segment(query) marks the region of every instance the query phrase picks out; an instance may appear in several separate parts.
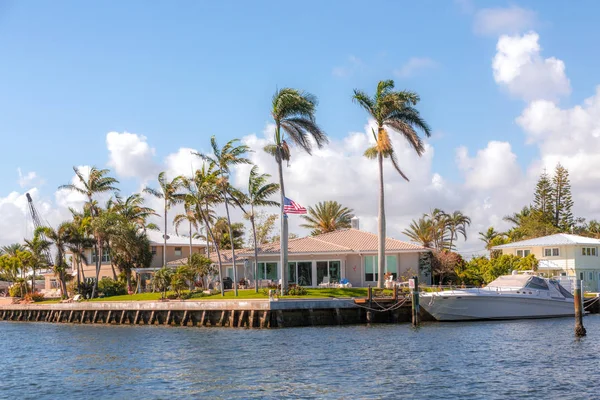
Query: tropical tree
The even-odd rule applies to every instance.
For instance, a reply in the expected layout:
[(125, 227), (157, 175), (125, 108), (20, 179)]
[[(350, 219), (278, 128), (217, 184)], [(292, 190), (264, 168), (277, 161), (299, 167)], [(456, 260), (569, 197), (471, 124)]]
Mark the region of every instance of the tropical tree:
[(158, 230), (158, 227), (153, 223), (148, 223), (148, 219), (152, 216), (158, 216), (158, 215), (153, 208), (144, 206), (144, 197), (138, 193), (134, 193), (123, 200), (123, 198), (117, 195), (116, 197), (116, 201), (113, 207), (114, 211), (121, 215), (128, 221), (134, 224), (145, 231), (146, 229), (154, 230)]
[[(99, 210), (93, 196), (103, 193), (117, 192), (118, 188), (115, 185), (119, 182), (114, 178), (108, 176), (109, 169), (98, 169), (92, 166), (87, 177), (85, 177), (82, 171), (76, 167), (72, 167), (77, 177), (77, 183), (68, 184), (59, 186), (59, 189), (71, 190), (84, 195), (88, 198), (86, 205), (89, 211), (92, 223), (97, 215)], [(101, 254), (102, 249), (100, 236), (94, 231), (95, 246), (96, 254)], [(101, 261), (102, 257), (96, 257), (96, 277), (98, 277), (101, 266)], [(92, 292), (92, 297), (94, 297), (97, 289), (98, 279), (95, 280)]]
[(258, 292), (258, 246), (261, 242), (257, 241), (256, 216), (256, 207), (279, 206), (277, 202), (268, 199), (279, 190), (279, 185), (275, 183), (267, 183), (271, 176), (268, 174), (260, 174), (256, 165), (251, 169), (248, 181), (247, 194), (240, 193), (234, 194), (232, 196), (244, 213), (246, 219), (250, 220), (252, 232), (252, 240), (254, 251), (254, 270), (255, 292)]
[(308, 206), (307, 215), (300, 216), (307, 222), (299, 226), (312, 230), (311, 235), (317, 235), (351, 227), (351, 219), (353, 216), (353, 210), (343, 206), (336, 201), (326, 201), (317, 203), (314, 207)]
[(198, 253), (194, 253), (196, 254), (192, 254), (188, 262), (189, 267), (199, 276), (202, 283), (202, 287), (206, 288), (208, 287), (207, 282), (205, 284), (205, 278), (214, 273), (214, 269), (212, 261), (207, 257)]
[(234, 236), (231, 221), (229, 209), (228, 188), (230, 187), (229, 178), (231, 166), (243, 164), (251, 164), (250, 160), (243, 156), (250, 151), (248, 146), (238, 144), (239, 140), (235, 139), (229, 141), (220, 149), (215, 136), (211, 136), (211, 141), (212, 155), (199, 153), (195, 153), (205, 161), (209, 162), (219, 174), (219, 178), (216, 182), (222, 194), (226, 212), (227, 223), (229, 228), (229, 236), (231, 244), (232, 254), (234, 289), (235, 296), (238, 296), (237, 279), (237, 273), (235, 253)]
[(64, 300), (68, 295), (66, 284), (67, 272), (67, 266), (64, 255), (65, 253), (66, 247), (69, 241), (71, 232), (71, 222), (63, 222), (55, 229), (48, 227), (40, 227), (36, 229), (34, 235), (44, 234), (48, 243), (45, 243), (43, 246), (53, 245), (55, 249), (56, 253), (53, 271), (59, 281), (61, 292), (61, 296)]
[(390, 80), (380, 81), (373, 97), (360, 90), (354, 90), (353, 100), (366, 110), (370, 117), (374, 119), (377, 125), (377, 132), (371, 129), (376, 144), (365, 151), (365, 156), (370, 159), (377, 159), (379, 172), (379, 204), (378, 227), (378, 287), (383, 287), (385, 263), (385, 250), (386, 228), (384, 193), (383, 162), (384, 158), (389, 158), (397, 172), (408, 182), (408, 178), (401, 169), (388, 130), (395, 131), (405, 138), (420, 157), (425, 151), (424, 145), (416, 130), (422, 131), (426, 136), (430, 136), (430, 128), (414, 106), (420, 101), (419, 97), (416, 93), (407, 91), (394, 91), (394, 82)]
[[(250, 233), (249, 244), (252, 248), (256, 245), (260, 245), (271, 242), (271, 236), (275, 227), (275, 224), (278, 219), (278, 214), (269, 214), (264, 211), (256, 211), (254, 217), (254, 229), (250, 226)], [(254, 238), (253, 230), (257, 231), (256, 232), (256, 238)], [(245, 219), (249, 219), (247, 215), (243, 215)]]
[(173, 221), (175, 229), (177, 235), (179, 235), (178, 230), (181, 224), (185, 222), (189, 223), (189, 255), (191, 256), (193, 252), (193, 238), (192, 227), (198, 232), (200, 223), (199, 219), (193, 211), (193, 205), (190, 201), (191, 199), (187, 201), (184, 200), (184, 212), (180, 213), (175, 216)]
[(173, 272), (169, 267), (163, 266), (162, 268), (155, 272), (152, 279), (152, 283), (154, 290), (157, 290), (161, 292), (161, 296), (163, 299), (166, 298), (166, 293), (171, 283)]
[(280, 195), (281, 240), (280, 265), (282, 294), (287, 289), (287, 259), (288, 223), (283, 211), (285, 195), (285, 189), (283, 175), (283, 161), (289, 162), (291, 155), (288, 140), (311, 155), (314, 143), (319, 149), (328, 142), (327, 134), (316, 123), (315, 115), (317, 103), (317, 98), (310, 93), (290, 88), (284, 88), (276, 91), (272, 99), (271, 114), (275, 124), (274, 142), (266, 146), (263, 150), (275, 157), (278, 167)]
[(167, 234), (168, 227), (167, 218), (168, 211), (173, 205), (178, 203), (181, 197), (178, 192), (181, 186), (181, 177), (176, 177), (170, 181), (166, 178), (166, 174), (164, 171), (159, 173), (158, 177), (159, 189), (155, 189), (147, 187), (142, 192), (148, 193), (164, 201), (164, 229), (163, 236), (164, 240), (163, 245), (163, 268), (167, 263), (166, 259), (167, 239), (168, 235)]
[(407, 229), (402, 232), (414, 242), (418, 243), (424, 247), (432, 248), (434, 244), (434, 228), (433, 221), (425, 215), (424, 216), (415, 221), (415, 220), (412, 221)]
[(218, 244), (220, 249), (231, 250), (233, 245), (234, 250), (244, 248), (244, 238), (245, 232), (243, 223), (231, 223), (230, 225), (225, 217), (218, 217), (212, 227), (212, 228), (215, 239)]
[(222, 278), (222, 261), (220, 247), (220, 243), (216, 239), (211, 224), (211, 207), (221, 202), (222, 198), (220, 190), (217, 184), (219, 177), (219, 172), (214, 169), (210, 164), (205, 163), (200, 169), (196, 170), (194, 176), (191, 178), (182, 177), (182, 183), (187, 191), (185, 198), (192, 206), (196, 215), (203, 221), (207, 232), (207, 238), (210, 238), (215, 248), (217, 254), (218, 264), (218, 273), (220, 285), (221, 295), (224, 296), (224, 288)]
[(139, 229), (138, 225), (129, 221), (125, 220), (121, 218), (115, 226), (112, 237), (110, 251), (111, 260), (121, 273), (125, 274), (125, 278), (128, 290), (131, 290), (132, 284), (132, 272), (134, 268), (146, 268), (150, 267), (153, 257), (149, 240), (145, 232)]
[(25, 248), (22, 244), (18, 243), (13, 243), (13, 244), (2, 246), (1, 250), (3, 254), (7, 254), (11, 256), (17, 256), (18, 251), (23, 251), (26, 249)]
[(454, 249), (454, 240), (458, 240), (458, 234), (461, 234), (466, 241), (467, 235), (466, 229), (471, 223), (471, 219), (460, 211), (455, 211), (451, 214), (448, 214), (446, 218), (446, 223), (450, 238), (449, 239), (449, 249), (452, 250)]
[(50, 248), (50, 243), (43, 238), (40, 232), (36, 232), (31, 240), (25, 239), (25, 247), (30, 254), (28, 265), (32, 269), (31, 282), (32, 292), (35, 292), (35, 279), (36, 271), (47, 267), (46, 252)]

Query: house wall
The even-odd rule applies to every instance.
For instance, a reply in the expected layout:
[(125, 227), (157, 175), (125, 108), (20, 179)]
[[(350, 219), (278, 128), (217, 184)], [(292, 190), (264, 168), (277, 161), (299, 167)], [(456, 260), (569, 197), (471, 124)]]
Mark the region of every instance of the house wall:
[[(189, 257), (190, 252), (189, 249), (189, 244), (187, 245), (167, 245), (166, 260), (168, 262), (180, 259)], [(150, 246), (155, 249), (155, 253), (156, 253), (153, 257), (152, 262), (150, 266), (155, 268), (159, 268), (163, 266), (163, 245), (158, 244)], [(194, 245), (192, 249), (194, 253), (198, 253), (205, 254), (205, 247), (203, 246)], [(181, 255), (175, 255), (175, 248), (181, 248)]]

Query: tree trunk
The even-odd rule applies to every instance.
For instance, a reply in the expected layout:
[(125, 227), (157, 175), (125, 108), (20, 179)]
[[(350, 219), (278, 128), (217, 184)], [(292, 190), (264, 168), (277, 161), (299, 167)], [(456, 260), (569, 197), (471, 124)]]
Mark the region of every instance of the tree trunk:
[[(96, 293), (97, 291), (99, 274), (101, 265), (101, 256), (99, 256), (99, 250), (101, 247), (101, 242), (99, 238), (96, 239), (95, 248), (96, 260), (95, 267), (96, 271), (95, 276), (95, 281), (93, 285), (91, 298), (95, 298)], [(96, 234), (97, 237), (99, 236)]]
[(251, 206), (251, 215), (250, 220), (253, 233), (254, 247), (254, 272), (255, 288), (255, 292), (258, 293), (258, 245), (257, 240), (255, 223), (254, 214), (254, 208), (255, 207)]
[(189, 258), (191, 261), (192, 253), (192, 249), (193, 251), (192, 244), (192, 223), (190, 219), (189, 224), (189, 242), (190, 240), (189, 247)]
[(224, 298), (224, 288), (222, 276), (222, 262), (219, 247), (216, 242), (213, 234), (211, 229), (210, 228), (209, 224), (208, 217), (209, 216), (205, 215), (201, 212), (202, 213), (202, 217), (205, 223), (207, 232), (207, 238), (209, 234), (212, 240), (214, 244), (215, 242), (215, 248), (217, 253), (218, 263), (218, 273), (220, 284), (220, 288), (221, 294)]
[[(208, 230), (208, 222), (205, 222), (206, 234), (206, 255), (209, 259), (210, 257), (210, 244)], [(208, 219), (208, 214), (209, 210), (208, 203), (206, 205), (206, 213)], [(201, 210), (201, 205), (200, 208)]]
[(166, 260), (167, 240), (167, 207), (168, 203), (167, 202), (166, 194), (165, 192), (164, 219), (164, 233), (163, 258), (163, 267), (167, 266), (166, 265)]
[(31, 280), (32, 286), (31, 284), (32, 289), (32, 293), (35, 293), (35, 269), (36, 268), (32, 267), (32, 276)]
[(233, 283), (234, 293), (237, 298), (238, 293), (237, 282), (238, 284), (237, 276), (237, 272), (235, 255), (235, 251), (233, 233), (230, 216), (227, 198), (227, 191), (223, 190), (224, 199), (228, 225), (229, 230), (230, 240), (232, 251), (233, 276)]
[(276, 159), (278, 167), (280, 190), (280, 220), (281, 224), (280, 239), (280, 266), (281, 288), (281, 294), (285, 293), (287, 289), (287, 280), (286, 276), (288, 260), (288, 225), (287, 216), (284, 212), (284, 204), (285, 194), (282, 164), (283, 158), (281, 146), (278, 144), (277, 151), (277, 155)]
[(378, 154), (379, 178), (379, 202), (378, 225), (378, 279), (377, 288), (383, 288), (384, 282), (384, 278), (383, 276), (385, 268), (385, 251), (386, 229), (384, 202), (384, 188), (383, 165), (383, 156), (380, 151)]

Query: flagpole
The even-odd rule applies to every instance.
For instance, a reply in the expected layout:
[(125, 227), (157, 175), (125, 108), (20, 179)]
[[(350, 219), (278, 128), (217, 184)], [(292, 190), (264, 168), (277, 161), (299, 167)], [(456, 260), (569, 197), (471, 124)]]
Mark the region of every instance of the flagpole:
[(282, 224), (282, 229), (280, 241), (281, 246), (280, 250), (281, 256), (281, 266), (280, 270), (281, 282), (281, 295), (283, 296), (287, 288), (287, 283), (286, 270), (288, 263), (288, 215), (285, 213), (283, 213)]

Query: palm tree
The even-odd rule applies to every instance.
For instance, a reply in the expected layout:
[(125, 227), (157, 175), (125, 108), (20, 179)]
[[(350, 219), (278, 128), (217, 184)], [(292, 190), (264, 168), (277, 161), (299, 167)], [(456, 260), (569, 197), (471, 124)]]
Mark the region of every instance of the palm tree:
[(29, 261), (29, 265), (32, 270), (31, 282), (32, 288), (32, 292), (35, 292), (35, 274), (37, 270), (47, 267), (46, 256), (45, 252), (49, 249), (50, 243), (46, 241), (40, 233), (41, 232), (35, 232), (33, 238), (30, 240), (25, 239), (25, 248), (30, 252), (31, 256)]
[(73, 259), (77, 272), (77, 280), (78, 288), (81, 283), (81, 279), (86, 280), (82, 264), (82, 262), (85, 258), (85, 250), (94, 246), (95, 241), (90, 237), (91, 229), (91, 216), (85, 213), (79, 212), (71, 208), (70, 210), (72, 214), (72, 224), (69, 241), (66, 248), (73, 254)]
[(224, 290), (222, 276), (222, 261), (219, 243), (216, 239), (211, 226), (211, 218), (213, 217), (211, 207), (221, 202), (222, 198), (220, 190), (217, 184), (219, 177), (219, 172), (213, 169), (211, 165), (204, 164), (201, 169), (197, 170), (192, 178), (187, 178), (181, 177), (183, 185), (188, 192), (184, 197), (192, 205), (197, 218), (203, 221), (207, 232), (207, 239), (209, 236), (216, 250), (219, 268), (218, 273), (220, 285), (221, 295), (224, 296)]
[(164, 199), (164, 229), (163, 236), (164, 240), (163, 247), (163, 268), (167, 265), (166, 259), (167, 239), (168, 235), (167, 234), (168, 225), (167, 220), (167, 214), (172, 205), (176, 204), (180, 201), (180, 197), (177, 192), (181, 186), (181, 177), (176, 177), (170, 182), (166, 179), (166, 174), (163, 170), (158, 176), (159, 190), (147, 187), (142, 192), (148, 193), (160, 199)]
[(25, 248), (22, 244), (18, 243), (13, 243), (13, 244), (2, 246), (0, 249), (1, 249), (3, 254), (7, 254), (14, 257), (17, 256), (17, 252), (19, 251), (23, 251), (26, 249)]
[(445, 212), (439, 208), (435, 208), (430, 214), (425, 214), (425, 217), (430, 218), (432, 222), (433, 242), (434, 247), (438, 250), (448, 249), (450, 243), (447, 235), (449, 228), (449, 215)]
[(385, 260), (385, 249), (386, 229), (384, 195), (383, 168), (383, 158), (389, 158), (397, 172), (408, 182), (408, 177), (401, 171), (388, 131), (390, 129), (397, 132), (403, 136), (420, 156), (424, 153), (424, 146), (422, 141), (415, 129), (422, 131), (426, 136), (430, 137), (430, 128), (414, 107), (420, 99), (416, 93), (407, 91), (394, 91), (394, 82), (389, 80), (379, 82), (375, 95), (371, 97), (364, 92), (355, 89), (353, 100), (366, 110), (370, 117), (374, 119), (377, 124), (377, 133), (372, 129), (375, 145), (365, 150), (365, 156), (370, 159), (377, 159), (379, 170), (379, 205), (378, 228), (378, 288), (383, 287)]
[(432, 220), (425, 215), (416, 221), (414, 219), (409, 226), (410, 227), (402, 232), (407, 236), (413, 241), (420, 244), (424, 247), (430, 248), (433, 247), (435, 239), (434, 228), (434, 224)]
[(66, 247), (70, 238), (71, 226), (71, 222), (63, 222), (55, 229), (48, 227), (40, 227), (36, 229), (35, 234), (44, 234), (48, 242), (45, 246), (54, 245), (56, 252), (56, 256), (53, 268), (55, 274), (59, 281), (61, 290), (61, 296), (63, 299), (67, 297), (66, 274), (67, 265), (64, 256)]
[(271, 175), (267, 174), (260, 174), (258, 170), (258, 166), (254, 165), (251, 170), (249, 175), (247, 193), (243, 194), (239, 192), (232, 194), (232, 197), (244, 213), (246, 218), (250, 221), (253, 236), (254, 252), (254, 270), (255, 290), (258, 294), (258, 247), (256, 229), (256, 207), (278, 206), (280, 204), (268, 199), (279, 190), (279, 185), (275, 183), (267, 183)]
[(193, 240), (192, 227), (197, 231), (199, 230), (199, 225), (200, 221), (194, 213), (193, 210), (193, 203), (184, 200), (184, 213), (180, 213), (175, 216), (173, 221), (176, 233), (178, 236), (178, 229), (180, 225), (184, 222), (188, 222), (189, 226), (189, 257), (193, 256), (192, 255), (193, 249)]
[(282, 293), (286, 291), (287, 285), (286, 272), (287, 268), (288, 222), (283, 210), (284, 205), (285, 191), (283, 176), (283, 161), (290, 161), (290, 149), (286, 139), (297, 145), (310, 155), (313, 148), (313, 141), (319, 149), (328, 142), (327, 136), (316, 123), (315, 115), (317, 103), (317, 98), (310, 93), (290, 88), (284, 88), (276, 91), (272, 99), (272, 107), (271, 112), (275, 125), (274, 143), (266, 146), (264, 150), (275, 157), (278, 167), (280, 194), (281, 246), (280, 258), (281, 286)]
[(152, 216), (158, 216), (158, 215), (153, 208), (144, 206), (144, 197), (138, 193), (134, 193), (123, 200), (123, 198), (117, 195), (115, 204), (114, 205), (114, 211), (120, 214), (128, 221), (132, 222), (145, 231), (148, 229), (159, 229), (154, 223), (148, 223), (147, 220)]
[(449, 250), (453, 251), (454, 247), (453, 241), (458, 239), (458, 234), (460, 233), (466, 241), (467, 237), (466, 229), (471, 223), (471, 219), (460, 211), (455, 211), (451, 214), (447, 215), (446, 221), (448, 230), (450, 235)]
[[(118, 188), (115, 185), (119, 182), (114, 178), (108, 176), (109, 169), (98, 169), (92, 165), (87, 179), (77, 167), (72, 167), (78, 179), (78, 184), (68, 184), (59, 186), (59, 190), (64, 189), (70, 190), (85, 195), (88, 200), (86, 205), (90, 213), (91, 222), (93, 222), (99, 211), (97, 203), (94, 199), (94, 196), (101, 193), (113, 192), (117, 192)], [(94, 236), (97, 255), (102, 253), (101, 240), (99, 236), (94, 230)], [(96, 277), (98, 277), (101, 266), (101, 256), (96, 257)], [(91, 296), (94, 297), (97, 289), (98, 279), (95, 280)]]
[(229, 235), (231, 243), (232, 254), (234, 289), (235, 296), (238, 296), (238, 292), (237, 283), (238, 285), (234, 241), (234, 237), (229, 210), (228, 189), (230, 185), (229, 181), (230, 169), (231, 166), (252, 163), (243, 155), (251, 150), (245, 145), (238, 145), (239, 139), (234, 139), (229, 141), (220, 149), (217, 143), (216, 137), (212, 135), (211, 139), (212, 155), (208, 155), (200, 153), (196, 153), (199, 157), (208, 162), (218, 171), (220, 176), (217, 182), (222, 194), (226, 212), (227, 222), (229, 229)]
[(502, 235), (501, 233), (496, 231), (493, 227), (489, 227), (486, 232), (479, 232), (480, 240), (484, 242), (486, 246), (486, 250), (491, 251), (492, 244), (494, 239), (501, 236)]
[(351, 219), (353, 216), (353, 210), (343, 206), (336, 201), (324, 201), (316, 204), (314, 208), (310, 206), (308, 208), (308, 214), (301, 217), (307, 222), (299, 226), (312, 230), (311, 235), (316, 235), (335, 231), (336, 230), (350, 228), (351, 226)]

